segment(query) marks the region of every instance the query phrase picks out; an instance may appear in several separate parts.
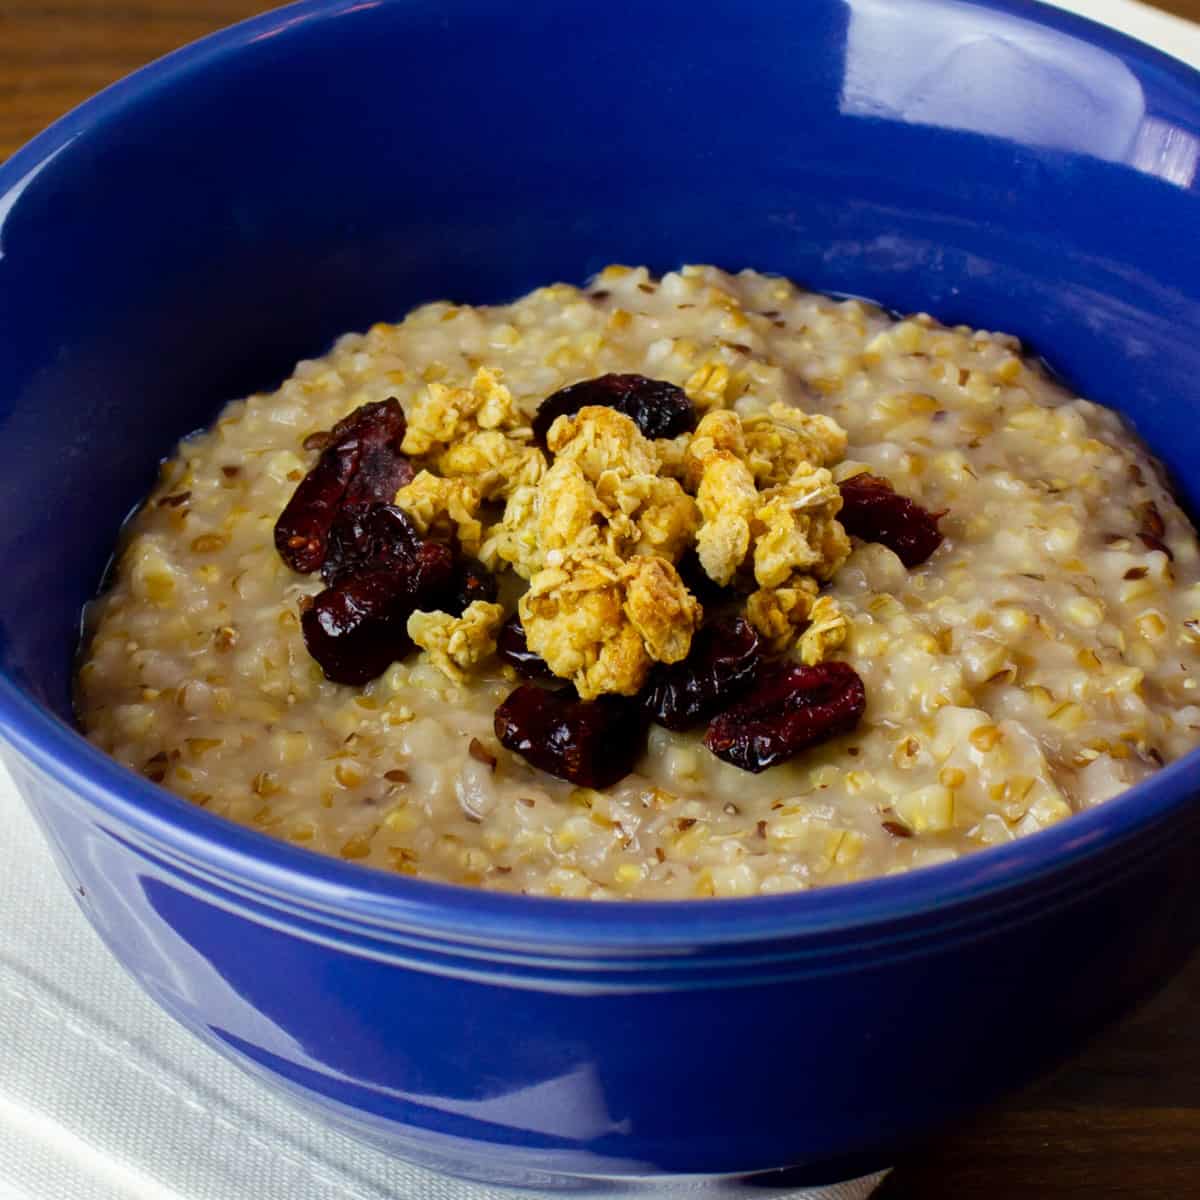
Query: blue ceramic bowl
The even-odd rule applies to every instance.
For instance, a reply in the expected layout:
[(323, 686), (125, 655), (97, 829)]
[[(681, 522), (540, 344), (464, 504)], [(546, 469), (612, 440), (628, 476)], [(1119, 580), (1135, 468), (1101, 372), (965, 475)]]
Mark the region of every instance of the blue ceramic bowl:
[(1123, 409), (1178, 476), (1194, 512), (1200, 486), (1200, 76), (1142, 46), (1038, 4), (878, 0), (694, 4), (475, 0), (306, 2), (236, 27), (153, 65), (69, 115), (0, 168), (0, 657), (0, 721), (10, 765), (85, 912), (124, 967), (182, 1024), (300, 1104), (409, 1159), (492, 1180), (556, 1183), (680, 1174), (735, 1177), (793, 1167), (765, 1182), (852, 1175), (1051, 1066), (1154, 985), (1197, 942), (1200, 760), (1194, 755), (1112, 802), (1029, 839), (924, 872), (778, 899), (611, 905), (519, 898), (418, 882), (315, 856), (215, 818), (135, 777), (88, 746), (72, 727), (69, 677), (80, 608), (95, 588), (122, 517), (148, 488), (157, 459), (228, 399), (271, 384), (334, 337), (435, 297), (496, 302), (552, 279), (582, 280), (610, 259), (668, 268), (688, 260), (757, 267), (896, 307), (1019, 333), (1084, 394)]

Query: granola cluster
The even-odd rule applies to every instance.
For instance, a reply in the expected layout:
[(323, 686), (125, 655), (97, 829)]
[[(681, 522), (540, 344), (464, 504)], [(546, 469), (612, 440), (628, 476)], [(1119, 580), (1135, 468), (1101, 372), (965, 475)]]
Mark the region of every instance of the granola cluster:
[(546, 471), (546, 459), (532, 443), (529, 423), (515, 406), (510, 390), (501, 383), (502, 371), (480, 367), (467, 387), (452, 387), (436, 381), (429, 383), (424, 397), (411, 414), (402, 447), (407, 456), (427, 460), (439, 476), (466, 480), (480, 499), (488, 501), (508, 498), (519, 487), (536, 483)]
[[(681, 662), (704, 618), (703, 607), (676, 569), (685, 552), (694, 550), (705, 575), (738, 605), (775, 654), (794, 649), (807, 666), (822, 662), (845, 638), (847, 624), (833, 599), (819, 592), (849, 555), (850, 541), (837, 518), (843, 501), (829, 470), (845, 453), (847, 435), (833, 420), (779, 403), (745, 418), (725, 405), (727, 394), (706, 374), (693, 401), (708, 409), (694, 431), (670, 439), (646, 437), (632, 417), (600, 403), (556, 416), (545, 435), (546, 454), (533, 443), (533, 422), (514, 401), (498, 370), (481, 366), (465, 388), (431, 382), (411, 413), (402, 449), (423, 468), (395, 497), (421, 534), (450, 539), (494, 572), (509, 571), (529, 584), (517, 607), (529, 648), (586, 700), (606, 694), (636, 695), (655, 663)], [(500, 617), (414, 613), (408, 634), (445, 673), (458, 682), (493, 649)], [(489, 523), (487, 509), (502, 502), (504, 507)]]
[(619, 558), (653, 553), (675, 562), (689, 543), (699, 522), (696, 505), (676, 480), (664, 476), (656, 444), (645, 438), (631, 419), (610, 408), (594, 406), (555, 420), (547, 438), (554, 462), (537, 483), (518, 486), (510, 495), (502, 518), (492, 528), (480, 554), (484, 563), (493, 569), (508, 566), (529, 581), (560, 552), (603, 547)]
[(495, 654), (497, 633), (504, 618), (504, 609), (500, 605), (483, 601), (473, 601), (459, 617), (444, 611), (414, 611), (407, 619), (407, 631), (410, 638), (446, 676), (457, 682), (465, 681), (469, 671)]

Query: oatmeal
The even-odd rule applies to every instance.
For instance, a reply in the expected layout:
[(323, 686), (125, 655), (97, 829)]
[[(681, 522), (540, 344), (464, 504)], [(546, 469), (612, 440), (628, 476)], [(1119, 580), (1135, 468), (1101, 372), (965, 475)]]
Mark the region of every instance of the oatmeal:
[(210, 430), (185, 440), (124, 535), (113, 586), (93, 604), (76, 690), (86, 734), (120, 761), (212, 812), (314, 850), (423, 878), (554, 896), (668, 898), (776, 893), (914, 869), (1035, 832), (1111, 797), (1200, 743), (1195, 671), (1200, 640), (1200, 562), (1196, 537), (1146, 452), (1115, 413), (1067, 393), (1009, 338), (807, 293), (778, 278), (692, 266), (656, 280), (643, 269), (608, 268), (586, 290), (555, 284), (503, 307), (427, 304), (396, 324), (341, 338), (325, 358), (302, 363), (278, 391), (229, 404)]

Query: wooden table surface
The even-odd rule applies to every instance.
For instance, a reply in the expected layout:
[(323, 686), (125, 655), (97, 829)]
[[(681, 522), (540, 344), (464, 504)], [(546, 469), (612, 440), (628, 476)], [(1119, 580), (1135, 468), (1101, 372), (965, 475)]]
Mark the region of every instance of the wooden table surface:
[[(1055, 1076), (901, 1162), (878, 1195), (879, 1200), (1117, 1200), (1150, 1197), (1177, 1200), (1200, 1195), (1200, 960), (1199, 956), (1164, 992)], [(148, 61), (220, 27), (273, 6), (257, 0), (0, 0), (0, 161), (69, 108)], [(1200, 0), (1161, 0), (1160, 7), (1200, 21)]]

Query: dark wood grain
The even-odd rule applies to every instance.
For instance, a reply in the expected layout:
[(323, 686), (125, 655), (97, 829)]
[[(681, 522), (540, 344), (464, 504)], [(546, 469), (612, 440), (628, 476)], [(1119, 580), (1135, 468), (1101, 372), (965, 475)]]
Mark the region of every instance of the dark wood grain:
[[(1200, 957), (1139, 1013), (1099, 1040), (1085, 1055), (1044, 1082), (900, 1162), (878, 1200), (1114, 1200), (1200, 1196)], [(273, 6), (249, 0), (0, 0), (0, 160), (67, 110), (147, 62), (216, 29)], [(1200, 0), (1163, 0), (1160, 7), (1200, 21)]]
[(1183, 1200), (1200, 1195), (1200, 962), (1198, 955), (1162, 992), (1055, 1075), (901, 1161), (878, 1195), (878, 1200)]
[(99, 90), (155, 58), (224, 26), (274, 6), (251, 0), (0, 0), (0, 158), (6, 157), (56, 118)]

